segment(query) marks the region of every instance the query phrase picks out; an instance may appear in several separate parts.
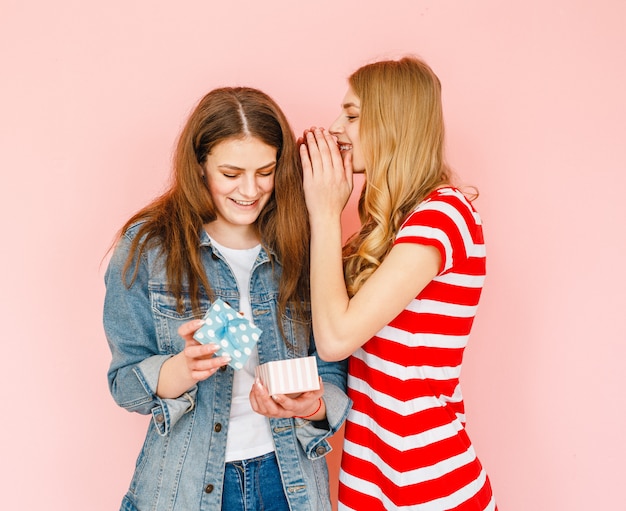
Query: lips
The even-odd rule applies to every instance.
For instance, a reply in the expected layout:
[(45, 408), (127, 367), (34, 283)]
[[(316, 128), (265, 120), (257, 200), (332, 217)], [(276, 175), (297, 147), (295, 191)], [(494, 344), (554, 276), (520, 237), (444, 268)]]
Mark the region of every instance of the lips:
[(250, 201), (244, 201), (242, 200), (230, 199), (234, 202), (239, 205), (244, 206), (250, 206), (256, 203), (257, 202), (256, 200)]

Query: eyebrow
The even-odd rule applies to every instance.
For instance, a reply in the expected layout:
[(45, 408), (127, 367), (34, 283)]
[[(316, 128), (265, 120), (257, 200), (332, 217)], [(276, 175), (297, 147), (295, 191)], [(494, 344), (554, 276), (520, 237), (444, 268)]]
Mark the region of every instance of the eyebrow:
[(359, 109), (360, 109), (360, 106), (352, 102), (347, 102), (349, 103), (344, 103), (342, 106), (342, 108), (347, 109), (351, 107), (353, 107)]
[[(243, 171), (247, 170), (234, 165), (228, 164), (222, 164), (217, 167), (221, 169), (226, 169), (238, 171)], [(276, 166), (276, 161), (275, 161), (268, 163), (256, 169), (256, 171), (265, 170)]]

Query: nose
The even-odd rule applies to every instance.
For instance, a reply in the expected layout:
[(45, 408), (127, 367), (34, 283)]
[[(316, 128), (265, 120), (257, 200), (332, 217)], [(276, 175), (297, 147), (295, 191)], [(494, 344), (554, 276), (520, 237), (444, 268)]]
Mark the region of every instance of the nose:
[(342, 120), (342, 116), (340, 114), (340, 116), (336, 118), (329, 128), (329, 131), (331, 134), (336, 136), (344, 131)]
[(257, 177), (256, 173), (252, 174), (244, 173), (241, 178), (238, 189), (241, 194), (247, 198), (254, 198), (257, 194), (258, 186), (257, 181)]

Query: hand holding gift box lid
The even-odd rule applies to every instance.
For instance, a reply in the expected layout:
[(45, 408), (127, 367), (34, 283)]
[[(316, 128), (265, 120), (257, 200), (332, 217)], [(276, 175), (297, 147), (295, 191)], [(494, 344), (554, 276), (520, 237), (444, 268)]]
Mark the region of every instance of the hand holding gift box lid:
[(206, 313), (203, 319), (204, 323), (194, 334), (194, 339), (203, 344), (212, 343), (218, 345), (220, 349), (216, 352), (214, 356), (230, 356), (231, 360), (228, 364), (236, 370), (243, 368), (260, 336), (263, 331), (245, 318), (242, 313), (236, 312), (226, 303), (218, 298)]
[(316, 358), (313, 356), (300, 358), (274, 361), (263, 364), (256, 368), (256, 375), (267, 389), (270, 395), (283, 394), (294, 394), (314, 390), (318, 390), (320, 386), (317, 368)]

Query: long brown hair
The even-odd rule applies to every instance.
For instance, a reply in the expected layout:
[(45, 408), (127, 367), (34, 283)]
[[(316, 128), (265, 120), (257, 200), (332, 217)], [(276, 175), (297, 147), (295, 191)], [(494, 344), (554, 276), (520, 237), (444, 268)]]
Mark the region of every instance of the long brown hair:
[(350, 296), (354, 294), (378, 267), (391, 249), (396, 234), (403, 220), (433, 190), (450, 181), (450, 171), (444, 160), (444, 128), (440, 81), (428, 65), (415, 57), (405, 57), (399, 60), (386, 60), (362, 66), (349, 77), (349, 84), (360, 101), (360, 121), (359, 134), (364, 153), (366, 182), (359, 201), (359, 214), (362, 227), (348, 242), (344, 249), (345, 274)]
[(123, 271), (126, 284), (129, 288), (134, 282), (138, 268), (137, 262), (148, 248), (158, 246), (164, 258), (168, 285), (176, 299), (179, 313), (183, 306), (183, 284), (187, 283), (192, 307), (199, 316), (199, 297), (203, 290), (210, 297), (214, 296), (201, 259), (200, 237), (204, 224), (216, 220), (216, 209), (210, 193), (203, 180), (203, 169), (207, 156), (215, 145), (225, 140), (250, 136), (255, 137), (277, 150), (277, 161), (273, 194), (257, 220), (256, 224), (262, 243), (270, 253), (275, 253), (282, 267), (279, 289), (279, 310), (282, 314), (290, 303), (297, 314), (302, 314), (302, 302), (308, 300), (309, 225), (302, 184), (302, 175), (295, 137), (285, 115), (273, 99), (259, 90), (247, 87), (215, 89), (203, 97), (190, 115), (179, 137), (173, 163), (172, 183), (166, 192), (131, 217), (121, 229), (120, 236), (133, 224), (142, 221)]

